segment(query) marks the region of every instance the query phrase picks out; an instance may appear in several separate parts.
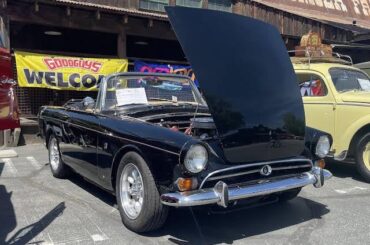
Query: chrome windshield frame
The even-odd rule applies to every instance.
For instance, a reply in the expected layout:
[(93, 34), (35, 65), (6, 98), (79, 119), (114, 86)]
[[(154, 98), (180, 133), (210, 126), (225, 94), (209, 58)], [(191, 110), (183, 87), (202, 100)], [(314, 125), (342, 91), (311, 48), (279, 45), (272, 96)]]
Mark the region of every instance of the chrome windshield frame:
[(162, 73), (154, 73), (132, 72), (126, 72), (124, 73), (117, 73), (104, 77), (101, 82), (100, 87), (98, 94), (97, 101), (95, 109), (96, 112), (100, 112), (103, 110), (105, 101), (107, 87), (107, 83), (110, 79), (118, 77), (128, 77), (126, 78), (135, 77), (151, 76), (162, 77), (180, 79), (184, 79), (188, 81), (194, 95), (195, 102), (196, 102), (200, 105), (204, 106), (208, 106), (194, 82), (190, 79), (190, 77), (183, 75), (172, 74)]

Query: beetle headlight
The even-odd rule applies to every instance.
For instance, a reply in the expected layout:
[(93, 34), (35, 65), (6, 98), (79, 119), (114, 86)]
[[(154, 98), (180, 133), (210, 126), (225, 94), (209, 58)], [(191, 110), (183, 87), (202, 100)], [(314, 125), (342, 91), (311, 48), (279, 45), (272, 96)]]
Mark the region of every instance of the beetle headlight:
[(191, 146), (189, 150), (188, 150), (184, 159), (184, 165), (187, 170), (192, 173), (197, 173), (201, 172), (205, 168), (208, 161), (208, 153), (207, 149), (203, 146), (199, 144), (196, 144)]
[(330, 141), (328, 136), (320, 136), (320, 137), (317, 143), (316, 148), (315, 154), (319, 157), (322, 158), (326, 157), (328, 155), (330, 148)]

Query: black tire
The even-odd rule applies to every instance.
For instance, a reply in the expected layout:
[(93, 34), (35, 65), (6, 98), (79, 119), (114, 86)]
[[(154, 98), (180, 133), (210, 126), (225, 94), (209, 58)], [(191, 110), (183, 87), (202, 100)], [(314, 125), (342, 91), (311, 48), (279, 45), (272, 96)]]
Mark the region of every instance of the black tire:
[[(355, 147), (355, 154), (356, 166), (358, 171), (365, 181), (370, 183), (370, 164), (369, 153), (369, 147), (368, 145), (370, 141), (370, 134), (365, 135), (359, 139)], [(368, 155), (364, 153), (367, 148)], [(367, 159), (364, 158), (366, 157)]]
[[(135, 232), (142, 233), (158, 229), (163, 226), (167, 218), (169, 208), (161, 203), (160, 199), (160, 195), (152, 174), (144, 159), (136, 152), (128, 152), (123, 157), (117, 170), (116, 179), (116, 197), (119, 210), (123, 224), (129, 229)], [(122, 202), (121, 195), (121, 176), (126, 165), (130, 164), (133, 165), (138, 169), (141, 176), (144, 188), (144, 191), (142, 207), (140, 212), (136, 218), (131, 218), (125, 213)]]
[[(68, 166), (62, 161), (60, 152), (59, 147), (59, 143), (56, 137), (52, 134), (51, 134), (49, 138), (48, 145), (49, 159), (49, 163), (51, 171), (54, 177), (59, 178), (66, 178), (70, 174), (70, 170)], [(58, 161), (54, 162), (56, 163), (56, 165), (52, 165), (52, 157), (51, 148), (55, 146), (53, 145), (56, 144), (57, 152), (58, 156)]]
[(300, 192), (302, 188), (298, 188), (294, 189), (286, 191), (283, 192), (278, 195), (279, 199), (279, 202), (286, 202), (293, 199), (297, 197)]

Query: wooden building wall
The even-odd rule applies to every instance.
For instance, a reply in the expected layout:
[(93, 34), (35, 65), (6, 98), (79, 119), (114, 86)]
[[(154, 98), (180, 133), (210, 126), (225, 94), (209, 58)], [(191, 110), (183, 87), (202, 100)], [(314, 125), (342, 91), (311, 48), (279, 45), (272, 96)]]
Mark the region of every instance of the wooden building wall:
[[(7, 22), (28, 23), (50, 26), (111, 33), (117, 34), (117, 52), (116, 57), (127, 58), (126, 42), (129, 35), (171, 40), (177, 39), (167, 19), (163, 13), (154, 13), (139, 10), (139, 0), (79, 0), (72, 4), (70, 0), (22, 0), (12, 1), (0, 0), (0, 14)], [(327, 43), (345, 43), (353, 39), (353, 32), (311, 19), (269, 7), (254, 1), (246, 0), (233, 0), (232, 12), (262, 20), (276, 26), (286, 39), (286, 44), (292, 46), (296, 44), (290, 40), (297, 41), (304, 34), (310, 30), (319, 32)], [(80, 98), (89, 94), (82, 92), (60, 91), (56, 92), (47, 89), (25, 88), (18, 88), (17, 92), (19, 99), (21, 111), (24, 115), (35, 115), (40, 105), (53, 103), (60, 104), (73, 97)], [(202, 7), (207, 8), (208, 1), (204, 0)], [(84, 7), (83, 3), (96, 4)], [(170, 5), (175, 5), (175, 0), (170, 0)]]

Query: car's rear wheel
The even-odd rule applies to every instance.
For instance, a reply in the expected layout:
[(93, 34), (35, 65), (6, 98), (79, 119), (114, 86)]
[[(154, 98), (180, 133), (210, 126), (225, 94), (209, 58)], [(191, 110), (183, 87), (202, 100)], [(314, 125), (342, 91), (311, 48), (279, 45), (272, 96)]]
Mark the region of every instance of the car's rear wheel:
[(160, 196), (151, 172), (144, 159), (140, 155), (135, 152), (129, 152), (122, 158), (117, 171), (116, 180), (116, 194), (118, 206), (124, 225), (131, 230), (137, 232), (148, 232), (160, 228), (166, 220), (168, 213), (168, 207), (163, 205), (160, 201)]
[(297, 197), (300, 192), (302, 188), (298, 188), (294, 189), (286, 191), (283, 192), (278, 195), (280, 203), (281, 202), (286, 202), (293, 199)]
[(365, 181), (370, 182), (370, 134), (366, 134), (357, 142), (355, 156), (357, 169), (358, 171), (364, 179)]
[(50, 168), (52, 173), (54, 177), (59, 178), (64, 178), (68, 176), (69, 172), (69, 168), (63, 162), (61, 158), (61, 156), (59, 148), (59, 144), (57, 138), (53, 135), (52, 134), (49, 138), (48, 147)]

